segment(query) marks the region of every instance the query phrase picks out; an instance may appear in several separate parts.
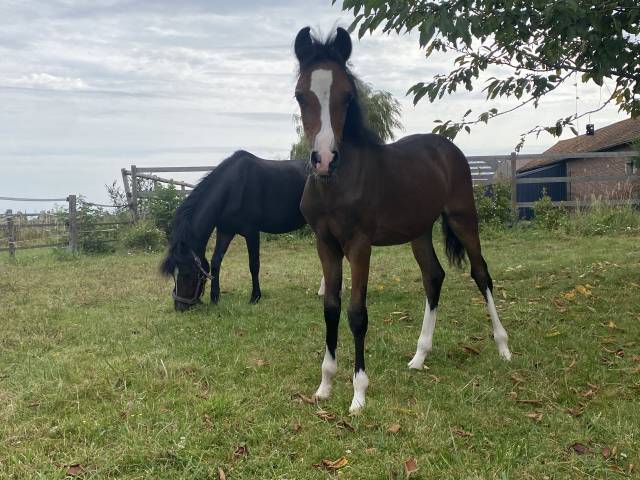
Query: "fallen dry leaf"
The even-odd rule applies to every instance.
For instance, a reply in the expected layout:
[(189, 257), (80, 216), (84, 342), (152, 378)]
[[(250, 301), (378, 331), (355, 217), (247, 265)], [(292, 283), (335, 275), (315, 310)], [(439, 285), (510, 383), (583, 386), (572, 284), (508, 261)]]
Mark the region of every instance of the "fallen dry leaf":
[(414, 458), (410, 458), (404, 461), (404, 468), (406, 476), (408, 477), (414, 473), (418, 470), (417, 462)]
[(609, 459), (611, 456), (611, 449), (607, 447), (604, 447), (602, 451), (602, 454), (605, 459)]
[(538, 400), (524, 399), (520, 400), (516, 400), (517, 403), (532, 405), (538, 406), (542, 406), (542, 402)]
[(531, 412), (529, 413), (525, 413), (524, 415), (529, 418), (530, 418), (536, 422), (540, 422), (541, 421), (543, 417), (543, 413), (541, 412)]
[(576, 364), (576, 358), (573, 358), (570, 364), (566, 367), (564, 369), (565, 372), (569, 372)]
[(208, 430), (211, 430), (213, 427), (213, 422), (209, 414), (205, 413), (204, 413), (202, 417), (202, 420)]
[(401, 427), (399, 424), (393, 424), (388, 427), (387, 432), (391, 433), (392, 434), (396, 434), (400, 431)]
[(356, 431), (354, 426), (345, 420), (341, 420), (336, 423), (336, 427), (342, 429), (347, 429), (353, 432), (355, 432)]
[(330, 471), (336, 471), (344, 467), (348, 464), (348, 459), (345, 457), (341, 457), (335, 460), (323, 459), (321, 463), (312, 465), (317, 468), (323, 468)]
[(461, 437), (472, 437), (475, 435), (471, 432), (469, 432), (462, 429), (456, 428), (452, 430), (452, 433)]
[(472, 346), (464, 345), (463, 348), (467, 353), (478, 355), (480, 354), (480, 351)]
[(582, 414), (586, 408), (586, 405), (579, 403), (576, 407), (568, 408), (565, 411), (571, 415), (575, 417), (582, 415)]
[(576, 454), (581, 455), (585, 454), (590, 452), (590, 449), (584, 445), (577, 442), (569, 446), (569, 449), (574, 451)]
[(314, 405), (316, 404), (318, 399), (315, 397), (309, 397), (301, 393), (296, 393), (291, 397), (295, 400), (299, 401), (300, 403), (304, 403)]
[(80, 464), (74, 464), (69, 466), (68, 465), (66, 472), (66, 476), (75, 477), (82, 475), (86, 472), (85, 467)]
[(301, 424), (299, 422), (295, 422), (292, 426), (292, 429), (294, 433), (298, 433), (301, 429)]
[(321, 409), (317, 411), (316, 410), (315, 415), (325, 420), (330, 421), (335, 419), (336, 415), (332, 413)]
[(235, 447), (235, 449), (233, 455), (233, 457), (237, 459), (238, 458), (248, 455), (248, 449), (246, 445), (247, 444), (240, 444)]
[(224, 470), (220, 467), (218, 467), (218, 480), (226, 480), (226, 476)]
[(591, 295), (591, 293), (590, 288), (594, 288), (590, 285), (585, 285), (587, 286), (580, 285), (576, 285), (575, 290), (579, 293), (586, 297), (592, 296)]
[(378, 452), (377, 448), (373, 447), (368, 448), (364, 449), (364, 453), (369, 454), (374, 454)]
[(579, 393), (579, 396), (585, 398), (589, 398), (593, 397), (597, 393), (597, 389), (595, 389), (591, 388), (583, 392)]

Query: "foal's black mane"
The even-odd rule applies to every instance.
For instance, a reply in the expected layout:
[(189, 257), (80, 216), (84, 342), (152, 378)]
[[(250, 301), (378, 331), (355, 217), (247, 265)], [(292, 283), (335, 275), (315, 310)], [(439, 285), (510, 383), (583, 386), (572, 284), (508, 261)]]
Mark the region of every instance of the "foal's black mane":
[(328, 62), (333, 62), (338, 64), (345, 72), (354, 92), (354, 96), (349, 104), (346, 116), (345, 124), (343, 130), (343, 140), (347, 141), (357, 146), (374, 145), (378, 145), (382, 144), (380, 137), (370, 128), (367, 125), (365, 121), (365, 111), (363, 106), (360, 102), (358, 84), (360, 82), (348, 67), (347, 62), (342, 55), (335, 47), (335, 33), (323, 40), (311, 35), (312, 42), (310, 47), (306, 50), (304, 60), (299, 63), (299, 73), (319, 63)]

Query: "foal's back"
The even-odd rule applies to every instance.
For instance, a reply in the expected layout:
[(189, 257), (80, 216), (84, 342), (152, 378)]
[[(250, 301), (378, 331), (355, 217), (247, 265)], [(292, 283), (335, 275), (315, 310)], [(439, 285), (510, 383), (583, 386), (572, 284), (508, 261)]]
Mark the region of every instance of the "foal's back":
[(445, 211), (456, 208), (460, 204), (468, 205), (473, 203), (470, 172), (467, 160), (462, 152), (451, 142), (442, 136), (434, 134), (417, 134), (405, 137), (393, 143), (379, 147), (368, 166), (375, 185), (371, 189), (375, 207), (376, 230), (373, 243), (379, 245), (402, 243), (412, 240), (430, 229), (435, 220)]

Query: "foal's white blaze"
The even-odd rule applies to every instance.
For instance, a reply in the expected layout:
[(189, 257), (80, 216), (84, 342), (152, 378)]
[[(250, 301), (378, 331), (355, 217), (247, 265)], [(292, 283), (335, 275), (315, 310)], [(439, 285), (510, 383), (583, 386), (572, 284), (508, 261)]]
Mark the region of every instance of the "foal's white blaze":
[(508, 337), (507, 333), (499, 319), (492, 295), (488, 288), (486, 292), (487, 304), (492, 323), (494, 339), (498, 348), (500, 356), (507, 361), (511, 360), (511, 354), (508, 347)]
[(428, 298), (426, 301), (425, 310), (421, 332), (417, 344), (416, 352), (412, 360), (408, 364), (409, 368), (421, 370), (422, 368), (427, 355), (432, 350), (432, 343), (436, 320), (437, 308), (432, 310), (431, 310)]
[(315, 167), (317, 172), (324, 175), (328, 173), (329, 169), (329, 165), (333, 158), (333, 153), (336, 144), (334, 134), (331, 123), (330, 104), (331, 87), (333, 79), (332, 71), (324, 69), (315, 69), (311, 75), (310, 89), (316, 96), (320, 104), (320, 129), (313, 142), (313, 150), (318, 153), (320, 162)]
[(353, 382), (354, 394), (351, 405), (348, 411), (352, 414), (356, 414), (364, 407), (365, 403), (365, 395), (369, 384), (369, 380), (364, 370), (359, 370), (353, 377)]
[(336, 358), (332, 357), (327, 347), (325, 349), (325, 354), (322, 366), (322, 378), (321, 383), (314, 396), (321, 399), (325, 399), (328, 398), (331, 392), (333, 379), (337, 371), (337, 363)]

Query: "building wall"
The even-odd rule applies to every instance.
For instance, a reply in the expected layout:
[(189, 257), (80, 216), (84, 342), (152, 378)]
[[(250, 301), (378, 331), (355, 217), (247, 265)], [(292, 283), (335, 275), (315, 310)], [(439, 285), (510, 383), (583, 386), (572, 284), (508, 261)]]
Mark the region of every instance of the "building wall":
[[(594, 197), (606, 199), (627, 199), (635, 195), (637, 197), (640, 188), (640, 184), (636, 183), (632, 185), (627, 182), (613, 182), (596, 182), (572, 183), (568, 185), (568, 199), (581, 201), (590, 200)], [(587, 159), (573, 159), (567, 161), (567, 176), (601, 176), (622, 175), (626, 175), (626, 163), (629, 158), (589, 158)], [(621, 147), (610, 151), (627, 151), (632, 149), (629, 147)]]

